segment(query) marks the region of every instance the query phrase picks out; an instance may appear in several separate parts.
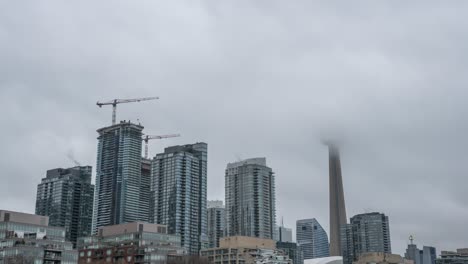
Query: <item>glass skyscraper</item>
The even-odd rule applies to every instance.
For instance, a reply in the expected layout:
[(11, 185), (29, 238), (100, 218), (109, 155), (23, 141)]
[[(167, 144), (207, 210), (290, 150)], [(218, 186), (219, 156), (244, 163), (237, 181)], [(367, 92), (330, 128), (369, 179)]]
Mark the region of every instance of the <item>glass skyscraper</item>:
[(304, 259), (309, 259), (325, 257), (329, 257), (329, 246), (328, 237), (326, 232), (315, 218), (310, 219), (296, 220), (296, 230), (297, 244), (302, 248), (303, 254)]
[(118, 124), (96, 130), (99, 134), (98, 141), (96, 176), (96, 186), (94, 203), (93, 222), (93, 232), (96, 232), (99, 227), (142, 220), (144, 221), (149, 218), (143, 214), (148, 212), (147, 203), (143, 202), (145, 198), (141, 193), (144, 182), (141, 177), (142, 163), (141, 150), (142, 152), (142, 134), (143, 126), (124, 121), (122, 121)]
[(209, 248), (219, 247), (219, 239), (224, 237), (225, 223), (225, 208), (222, 201), (208, 201), (207, 212), (208, 230), (207, 228), (209, 243)]
[(354, 261), (358, 260), (360, 254), (372, 252), (391, 253), (391, 245), (389, 225), (388, 217), (380, 213), (375, 212), (371, 213), (361, 214), (355, 216), (350, 219), (350, 223), (341, 228), (341, 242), (343, 257), (343, 264), (350, 264)]
[(274, 239), (275, 229), (276, 225), (275, 221), (276, 217), (275, 196), (275, 180), (273, 170), (266, 165), (266, 158), (253, 158), (242, 161), (228, 164), (225, 173), (225, 190), (226, 212), (227, 236), (248, 236), (261, 238)]
[(78, 166), (66, 169), (60, 168), (48, 170), (46, 176), (37, 187), (36, 207), (35, 214), (43, 216), (49, 216), (49, 226), (62, 227), (66, 230), (66, 239), (76, 245), (77, 238), (83, 236), (89, 236), (91, 231), (93, 208), (93, 201), (94, 187), (91, 183), (92, 166)]
[(152, 200), (152, 219), (154, 223), (168, 225), (168, 233), (180, 235), (181, 240), (181, 245), (190, 255), (198, 255), (200, 250), (208, 246), (207, 227), (207, 143), (197, 143), (195, 144), (169, 147), (165, 149), (164, 153), (157, 154), (152, 161), (151, 194)]

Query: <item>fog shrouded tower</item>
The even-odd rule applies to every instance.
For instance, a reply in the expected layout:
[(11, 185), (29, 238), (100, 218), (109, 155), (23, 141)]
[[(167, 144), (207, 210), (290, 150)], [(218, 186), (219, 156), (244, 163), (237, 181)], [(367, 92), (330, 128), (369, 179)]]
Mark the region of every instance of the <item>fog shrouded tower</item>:
[(341, 250), (340, 231), (341, 226), (346, 225), (346, 212), (344, 196), (339, 150), (337, 146), (331, 142), (324, 143), (328, 146), (329, 150), (329, 181), (330, 215), (330, 256), (342, 256)]

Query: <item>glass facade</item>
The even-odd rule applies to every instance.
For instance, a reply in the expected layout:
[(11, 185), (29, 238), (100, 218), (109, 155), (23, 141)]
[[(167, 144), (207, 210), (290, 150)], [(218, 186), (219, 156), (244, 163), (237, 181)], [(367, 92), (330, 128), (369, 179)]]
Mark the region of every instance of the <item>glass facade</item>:
[(64, 228), (37, 225), (24, 223), (10, 222), (0, 222), (0, 264), (13, 263), (63, 263), (68, 264), (77, 263), (78, 254), (73, 249), (73, 244), (65, 241), (66, 233)]
[(177, 146), (166, 148), (164, 153), (157, 154), (152, 162), (151, 192), (152, 202), (152, 219), (154, 223), (167, 225), (169, 233), (179, 235), (181, 239), (181, 244), (189, 254), (196, 255), (203, 248), (208, 247), (207, 226), (207, 156), (207, 143), (197, 143), (191, 145)]
[[(224, 237), (225, 223), (225, 209), (221, 202), (221, 206), (211, 206), (213, 207), (208, 206), (207, 213), (208, 228), (209, 248), (219, 247), (219, 239)], [(208, 205), (210, 205), (210, 201), (208, 201)]]
[(145, 197), (140, 194), (145, 181), (141, 181), (142, 163), (142, 159), (141, 155), (142, 147), (142, 134), (143, 126), (124, 121), (119, 124), (99, 129), (97, 161), (96, 172), (96, 186), (94, 203), (93, 222), (93, 232), (95, 233), (99, 227), (124, 223), (148, 220), (148, 216), (141, 213), (149, 211), (140, 210), (141, 202)]
[(38, 215), (49, 216), (49, 225), (65, 228), (67, 240), (75, 244), (78, 237), (91, 235), (91, 230), (92, 220), (94, 187), (91, 183), (92, 166), (78, 166), (72, 168), (64, 169), (60, 168), (47, 171), (46, 178), (43, 178), (37, 188), (36, 207), (35, 213)]
[(276, 231), (275, 182), (274, 174), (271, 168), (267, 167), (265, 158), (256, 158), (228, 164), (225, 174), (225, 191), (227, 236), (235, 236), (237, 235), (273, 239)]
[(359, 214), (350, 219), (350, 224), (341, 227), (341, 244), (344, 264), (350, 264), (354, 261), (357, 261), (360, 254), (364, 253), (375, 252), (391, 253), (391, 245), (389, 225), (388, 217), (383, 214), (374, 212), (374, 213)]
[(298, 220), (296, 223), (296, 231), (297, 243), (302, 247), (303, 255), (304, 259), (309, 259), (327, 257), (329, 256), (329, 243), (327, 234), (318, 221), (314, 218), (310, 219)]

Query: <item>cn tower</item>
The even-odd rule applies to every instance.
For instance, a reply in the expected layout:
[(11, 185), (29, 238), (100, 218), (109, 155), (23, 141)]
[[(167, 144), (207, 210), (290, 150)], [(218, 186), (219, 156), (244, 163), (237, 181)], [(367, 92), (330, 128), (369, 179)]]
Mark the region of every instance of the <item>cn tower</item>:
[(330, 256), (342, 256), (341, 247), (340, 230), (347, 222), (343, 186), (339, 149), (333, 142), (325, 142), (329, 150), (329, 189), (330, 211)]

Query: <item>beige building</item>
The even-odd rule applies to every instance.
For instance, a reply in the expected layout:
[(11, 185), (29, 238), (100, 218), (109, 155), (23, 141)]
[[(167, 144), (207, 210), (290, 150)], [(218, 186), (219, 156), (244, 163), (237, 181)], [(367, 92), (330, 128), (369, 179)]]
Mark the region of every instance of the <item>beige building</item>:
[(275, 240), (241, 236), (224, 237), (220, 239), (220, 248), (212, 248), (201, 251), (201, 255), (208, 258), (210, 263), (221, 264), (225, 263), (234, 264), (251, 264), (264, 263), (287, 264), (293, 263), (283, 252), (276, 249), (276, 244)]
[(384, 253), (378, 252), (373, 252), (371, 253), (365, 253), (360, 255), (358, 261), (353, 262), (353, 264), (414, 264), (413, 260), (408, 260), (399, 255), (395, 254)]

